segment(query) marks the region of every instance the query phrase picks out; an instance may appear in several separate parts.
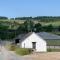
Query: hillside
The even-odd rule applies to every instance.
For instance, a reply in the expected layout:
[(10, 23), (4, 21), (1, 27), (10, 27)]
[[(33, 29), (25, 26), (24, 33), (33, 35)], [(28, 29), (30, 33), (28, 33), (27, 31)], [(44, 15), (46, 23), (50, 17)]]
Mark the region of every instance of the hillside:
[[(8, 30), (9, 29), (17, 29), (18, 28), (20, 24), (24, 23), (26, 20), (0, 20), (0, 24), (2, 24), (4, 26), (9, 26)], [(42, 26), (48, 25), (51, 24), (54, 26), (60, 26), (60, 21), (48, 22), (41, 22), (37, 20), (32, 20), (35, 24), (38, 23), (42, 24)]]
[[(57, 34), (60, 35), (60, 32), (58, 31), (56, 32), (53, 29), (53, 27), (50, 26), (50, 27), (45, 28), (43, 26), (45, 26), (45, 25), (47, 26), (51, 24), (55, 27), (57, 27), (60, 26), (60, 21), (46, 22), (43, 21), (42, 23), (41, 21), (38, 20), (32, 20), (34, 23), (32, 24), (32, 22), (31, 23), (32, 25), (30, 25), (30, 28), (27, 28), (27, 26), (29, 25), (27, 21), (27, 25), (26, 22), (25, 22), (26, 20), (9, 20), (9, 19), (2, 20), (0, 19), (0, 37), (1, 39), (10, 39), (16, 37), (18, 34), (20, 34), (20, 33), (26, 33), (26, 32), (29, 32), (30, 30), (35, 31), (35, 30), (31, 30), (34, 29), (33, 24), (35, 24), (36, 25), (36, 32), (40, 32), (40, 31), (46, 31), (46, 32), (54, 33), (54, 34)], [(36, 25), (36, 23), (41, 23)], [(25, 24), (21, 24), (25, 22)], [(40, 25), (40, 24), (42, 24)], [(41, 25), (43, 25), (41, 26)], [(42, 29), (43, 28), (43, 30)], [(28, 30), (29, 29), (29, 31)]]

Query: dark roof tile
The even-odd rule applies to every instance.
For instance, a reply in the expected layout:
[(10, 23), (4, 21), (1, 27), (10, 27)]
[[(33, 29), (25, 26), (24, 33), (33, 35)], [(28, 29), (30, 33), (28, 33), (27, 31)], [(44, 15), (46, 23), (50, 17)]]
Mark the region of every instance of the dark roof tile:
[(40, 33), (36, 33), (44, 39), (51, 40), (54, 39), (52, 40), (60, 39), (60, 36), (50, 33), (44, 32), (38, 32)]

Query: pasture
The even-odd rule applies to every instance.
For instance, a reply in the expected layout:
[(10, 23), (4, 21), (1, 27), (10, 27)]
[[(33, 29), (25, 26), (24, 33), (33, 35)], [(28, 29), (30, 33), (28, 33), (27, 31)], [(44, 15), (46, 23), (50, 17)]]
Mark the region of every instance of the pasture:
[(48, 44), (46, 45), (51, 46), (60, 46), (60, 40), (46, 40)]
[[(38, 20), (31, 20), (36, 24), (37, 23), (41, 23), (43, 25), (47, 25), (52, 24), (54, 26), (59, 26), (60, 25), (60, 21), (48, 22), (41, 22)], [(17, 22), (15, 23), (21, 24), (25, 22), (27, 20), (0, 20), (0, 22), (8, 22), (12, 23)]]
[[(7, 26), (9, 26), (9, 29), (17, 29), (18, 28), (20, 24), (24, 23), (26, 20), (0, 20), (0, 24)], [(32, 20), (35, 24), (38, 23), (42, 24), (42, 26), (46, 26), (51, 24), (56, 27), (56, 26), (60, 26), (60, 21), (48, 22), (41, 22), (37, 20)]]
[(42, 25), (47, 25), (52, 24), (54, 26), (60, 26), (60, 21), (54, 21), (56, 22), (52, 22), (44, 23), (46, 22), (42, 22), (41, 21)]

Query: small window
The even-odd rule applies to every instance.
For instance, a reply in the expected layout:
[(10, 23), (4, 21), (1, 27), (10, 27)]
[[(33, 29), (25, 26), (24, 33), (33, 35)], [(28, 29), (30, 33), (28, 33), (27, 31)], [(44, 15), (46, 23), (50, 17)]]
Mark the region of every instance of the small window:
[(15, 39), (15, 42), (16, 44), (20, 42), (18, 41), (21, 39)]

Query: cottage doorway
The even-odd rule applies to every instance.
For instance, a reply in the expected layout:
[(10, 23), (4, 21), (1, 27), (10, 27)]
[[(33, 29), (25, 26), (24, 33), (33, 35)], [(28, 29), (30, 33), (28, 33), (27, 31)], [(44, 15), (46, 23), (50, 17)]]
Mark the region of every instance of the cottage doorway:
[(35, 49), (36, 49), (36, 42), (32, 42), (32, 48)]

